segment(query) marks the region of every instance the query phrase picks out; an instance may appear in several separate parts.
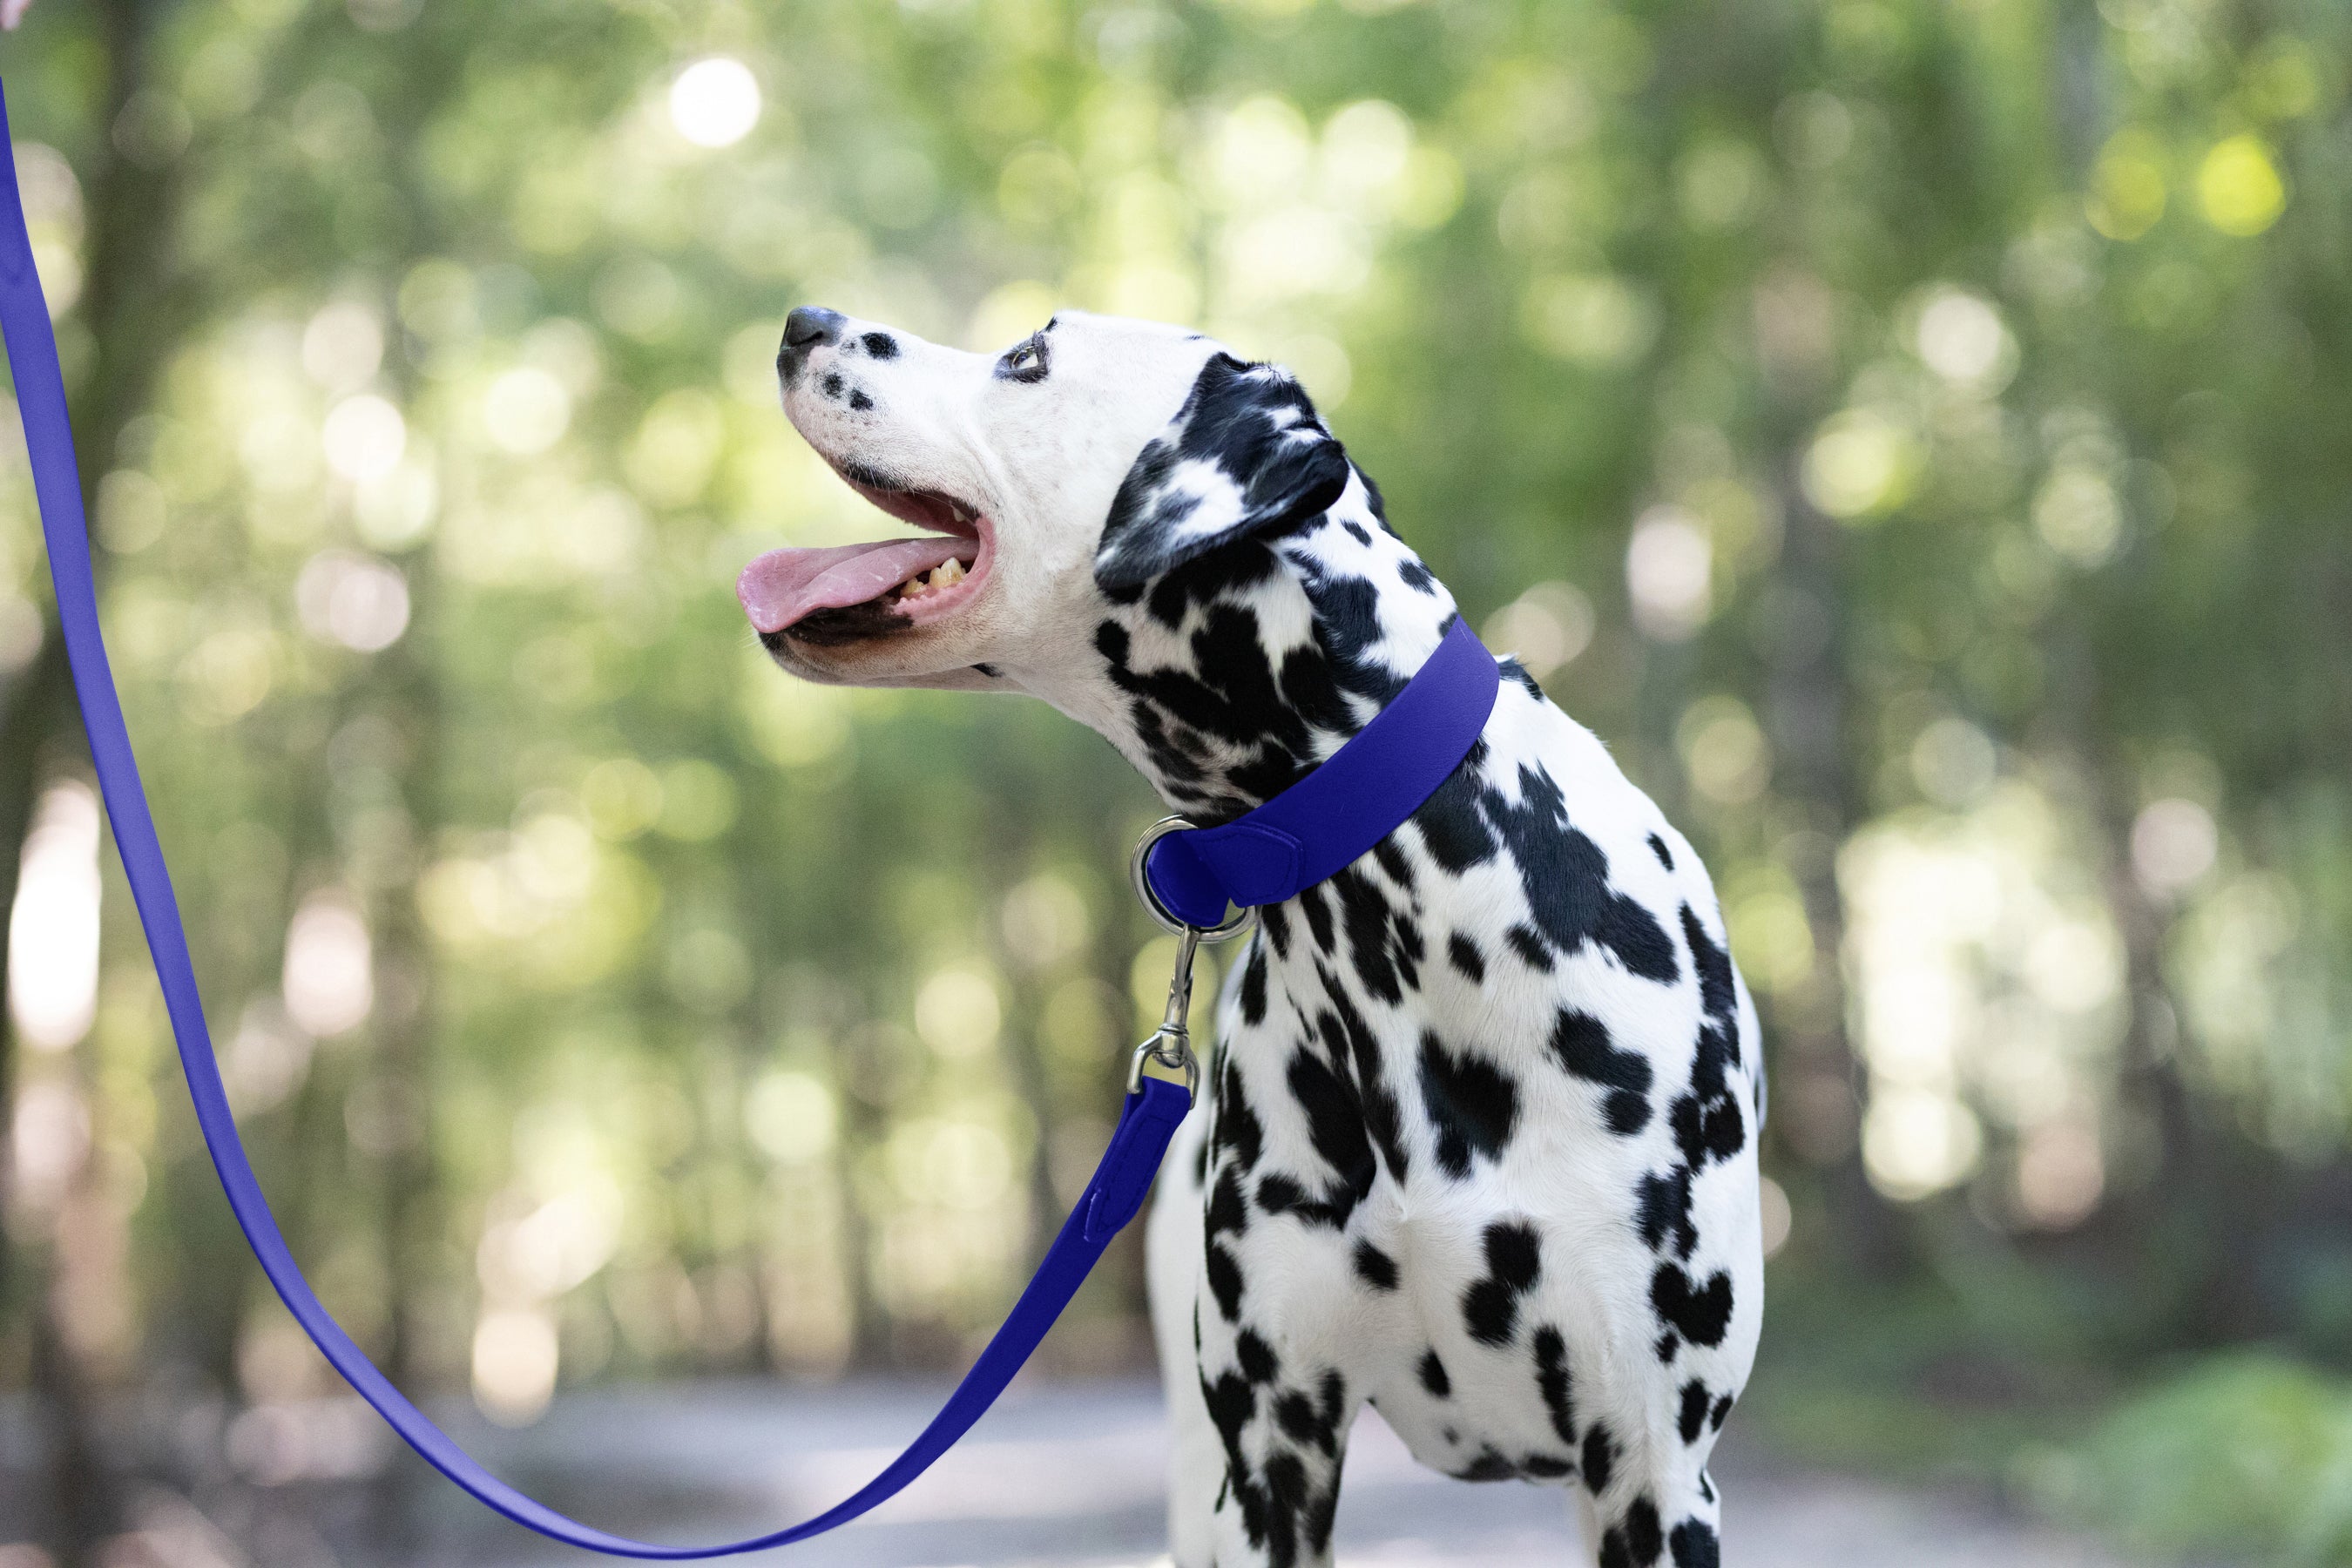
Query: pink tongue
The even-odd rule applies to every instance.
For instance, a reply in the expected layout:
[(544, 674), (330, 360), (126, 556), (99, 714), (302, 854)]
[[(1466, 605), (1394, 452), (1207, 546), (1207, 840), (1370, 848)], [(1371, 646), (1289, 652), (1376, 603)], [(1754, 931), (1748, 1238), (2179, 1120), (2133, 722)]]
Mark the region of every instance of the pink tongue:
[(753, 560), (739, 577), (738, 596), (753, 626), (763, 635), (782, 631), (818, 609), (847, 606), (870, 601), (907, 580), (958, 557), (969, 563), (976, 549), (975, 541), (953, 536), (888, 541), (825, 548), (786, 549), (771, 552)]

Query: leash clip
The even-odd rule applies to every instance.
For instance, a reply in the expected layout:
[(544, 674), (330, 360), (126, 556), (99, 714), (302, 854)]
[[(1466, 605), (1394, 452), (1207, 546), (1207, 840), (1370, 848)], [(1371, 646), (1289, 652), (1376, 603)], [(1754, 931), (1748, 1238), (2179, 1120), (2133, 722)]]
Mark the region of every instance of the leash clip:
[(1182, 1074), (1188, 1094), (1196, 1098), (1201, 1068), (1191, 1045), (1188, 1023), (1194, 957), (1201, 942), (1219, 942), (1242, 934), (1255, 922), (1255, 910), (1242, 906), (1213, 927), (1197, 927), (1174, 915), (1162, 902), (1149, 876), (1150, 849), (1168, 834), (1192, 829), (1192, 823), (1173, 815), (1152, 825), (1140, 837), (1130, 861), (1130, 879), (1138, 898), (1154, 921), (1178, 936), (1179, 942), (1167, 1004), (1160, 1025), (1132, 1054), (1126, 1089), (1131, 1095), (1139, 1092), (1147, 1061)]
[(1192, 963), (1203, 932), (1189, 925), (1180, 927), (1179, 944), (1162, 1022), (1156, 1030), (1134, 1049), (1128, 1076), (1127, 1093), (1140, 1093), (1146, 1061), (1182, 1074), (1188, 1096), (1197, 1098), (1200, 1065), (1191, 1047), (1188, 1020), (1192, 984)]

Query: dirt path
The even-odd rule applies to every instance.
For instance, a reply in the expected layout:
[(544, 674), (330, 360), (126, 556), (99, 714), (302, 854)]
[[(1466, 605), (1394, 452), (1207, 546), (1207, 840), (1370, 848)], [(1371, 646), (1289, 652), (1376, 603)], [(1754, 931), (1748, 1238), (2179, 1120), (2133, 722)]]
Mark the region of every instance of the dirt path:
[[(807, 1516), (861, 1485), (936, 1408), (937, 1389), (871, 1384), (814, 1393), (731, 1385), (574, 1397), (525, 1433), (463, 1433), (497, 1468), (546, 1499), (605, 1524), (675, 1541), (710, 1540)], [(1161, 1560), (1161, 1424), (1154, 1393), (1125, 1384), (1036, 1389), (1009, 1399), (926, 1479), (866, 1521), (791, 1552), (793, 1568), (1139, 1568)], [(2127, 1568), (2123, 1557), (1958, 1502), (1845, 1479), (1759, 1468), (1727, 1450), (1717, 1472), (1727, 1492), (1727, 1568)], [(1340, 1563), (1370, 1568), (1554, 1568), (1580, 1562), (1567, 1500), (1547, 1488), (1458, 1483), (1420, 1468), (1376, 1418), (1367, 1417), (1353, 1437), (1337, 1533)], [(446, 1488), (432, 1495), (430, 1562), (518, 1568), (579, 1561), (488, 1520)]]

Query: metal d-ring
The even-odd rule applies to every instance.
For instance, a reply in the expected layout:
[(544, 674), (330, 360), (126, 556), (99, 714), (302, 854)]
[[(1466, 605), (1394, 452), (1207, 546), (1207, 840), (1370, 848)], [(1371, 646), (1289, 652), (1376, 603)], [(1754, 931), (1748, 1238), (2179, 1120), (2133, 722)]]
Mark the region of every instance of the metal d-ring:
[(1224, 920), (1210, 927), (1195, 927), (1168, 910), (1152, 886), (1148, 874), (1148, 861), (1152, 846), (1171, 833), (1190, 830), (1195, 826), (1180, 816), (1170, 816), (1147, 827), (1130, 858), (1130, 879), (1132, 887), (1150, 917), (1164, 929), (1178, 935), (1192, 930), (1200, 942), (1220, 942), (1244, 933), (1255, 921), (1255, 910), (1240, 907)]

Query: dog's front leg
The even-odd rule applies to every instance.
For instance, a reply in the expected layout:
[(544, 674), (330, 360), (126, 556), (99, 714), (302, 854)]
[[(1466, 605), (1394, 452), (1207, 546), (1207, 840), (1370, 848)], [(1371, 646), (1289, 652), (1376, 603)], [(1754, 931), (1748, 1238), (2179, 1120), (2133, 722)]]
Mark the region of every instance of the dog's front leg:
[[(1170, 1541), (1173, 1568), (1323, 1568), (1328, 1565), (1346, 1440), (1361, 1399), (1339, 1370), (1301, 1355), (1286, 1356), (1275, 1347), (1284, 1339), (1268, 1325), (1251, 1326), (1246, 1298), (1234, 1296), (1238, 1322), (1209, 1283), (1205, 1261), (1209, 1242), (1199, 1129), (1189, 1124), (1170, 1156), (1148, 1232), (1148, 1258), (1152, 1310), (1171, 1427)], [(1213, 1151), (1206, 1164), (1213, 1179), (1217, 1154)]]
[(1245, 1306), (1237, 1321), (1228, 1320), (1213, 1289), (1200, 1300), (1199, 1399), (1219, 1450), (1210, 1533), (1211, 1558), (1216, 1568), (1328, 1568), (1347, 1439), (1360, 1400), (1342, 1372), (1290, 1345), (1270, 1324), (1254, 1326)]

